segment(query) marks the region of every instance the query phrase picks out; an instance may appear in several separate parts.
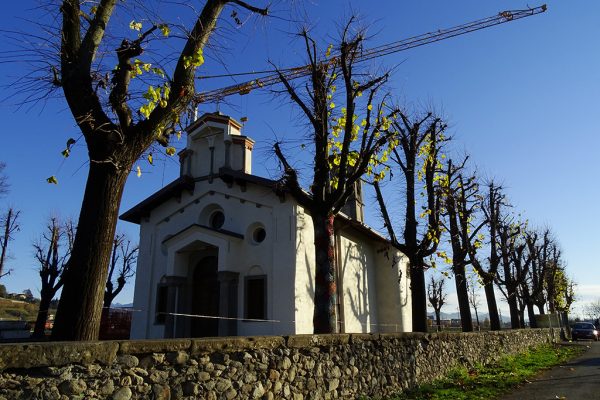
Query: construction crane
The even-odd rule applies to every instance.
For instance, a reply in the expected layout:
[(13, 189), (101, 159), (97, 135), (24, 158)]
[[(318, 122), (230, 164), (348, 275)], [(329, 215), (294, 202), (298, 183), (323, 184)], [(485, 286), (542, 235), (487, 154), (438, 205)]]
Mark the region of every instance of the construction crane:
[[(433, 43), (479, 30), (513, 21), (545, 12), (547, 8), (546, 4), (539, 6), (522, 10), (509, 10), (500, 12), (493, 16), (459, 25), (454, 27), (423, 34), (365, 50), (357, 57), (357, 61), (361, 62)], [(228, 96), (235, 94), (245, 95), (254, 90), (274, 85), (281, 82), (280, 73), (288, 81), (310, 75), (310, 64), (298, 67), (283, 69), (276, 71), (248, 72), (233, 74), (238, 76), (245, 75), (252, 75), (257, 76), (255, 79), (234, 85), (199, 93), (194, 97), (195, 103), (217, 102)], [(339, 55), (335, 55), (325, 62), (332, 63), (339, 59)], [(211, 78), (227, 76), (231, 75), (219, 75)], [(199, 77), (203, 80), (211, 77)]]

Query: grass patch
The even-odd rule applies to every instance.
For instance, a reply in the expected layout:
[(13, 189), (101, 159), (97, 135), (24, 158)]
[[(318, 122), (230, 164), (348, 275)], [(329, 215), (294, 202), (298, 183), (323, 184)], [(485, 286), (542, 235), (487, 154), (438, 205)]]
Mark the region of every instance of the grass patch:
[(29, 303), (22, 301), (0, 298), (0, 319), (11, 320), (17, 320), (21, 319), (29, 321), (35, 321), (39, 307), (39, 303)]
[(583, 353), (585, 348), (581, 346), (560, 346), (544, 345), (515, 356), (508, 356), (493, 364), (485, 366), (477, 366), (471, 369), (463, 367), (454, 370), (444, 378), (391, 398), (395, 400), (419, 400), (423, 399), (440, 400), (457, 400), (490, 399), (505, 393), (519, 384), (532, 377), (540, 371), (565, 362)]

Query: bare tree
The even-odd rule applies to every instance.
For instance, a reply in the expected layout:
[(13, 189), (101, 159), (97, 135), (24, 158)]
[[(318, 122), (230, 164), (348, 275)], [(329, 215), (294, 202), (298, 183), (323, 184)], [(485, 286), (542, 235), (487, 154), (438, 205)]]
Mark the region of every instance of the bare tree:
[(511, 218), (506, 218), (504, 222), (499, 226), (498, 236), (499, 252), (502, 262), (502, 269), (498, 275), (497, 280), (498, 286), (501, 291), (508, 302), (511, 320), (511, 327), (515, 329), (523, 327), (523, 319), (521, 315), (524, 308), (519, 306), (520, 292), (522, 285), (526, 278), (531, 261), (531, 257), (526, 250), (527, 246), (523, 238), (524, 234), (525, 224), (518, 222), (513, 222)]
[[(401, 183), (406, 205), (403, 232), (403, 242), (399, 241), (387, 209), (379, 184), (375, 183), (377, 198), (387, 230), (392, 242), (408, 257), (410, 274), (413, 332), (427, 332), (427, 298), (425, 276), (425, 271), (428, 267), (426, 261), (437, 249), (442, 231), (440, 212), (442, 203), (441, 192), (438, 182), (441, 173), (440, 164), (442, 144), (448, 140), (444, 135), (447, 125), (439, 118), (430, 113), (412, 120), (405, 112), (399, 112), (400, 118), (393, 123), (400, 144), (393, 149), (391, 160), (401, 169), (404, 179)], [(424, 219), (423, 228), (419, 228), (419, 219)], [(423, 210), (419, 215), (417, 211), (419, 203)], [(420, 189), (424, 198), (421, 202)]]
[(437, 280), (431, 275), (430, 282), (427, 288), (427, 294), (429, 302), (434, 310), (436, 316), (436, 320), (437, 330), (440, 331), (441, 329), (441, 309), (446, 302), (447, 295), (444, 291), (444, 277)]
[(104, 309), (109, 309), (115, 297), (121, 292), (129, 278), (133, 277), (135, 273), (134, 269), (137, 258), (139, 247), (138, 245), (132, 245), (130, 240), (123, 234), (117, 234), (113, 242), (112, 255), (106, 285), (103, 305)]
[[(533, 314), (533, 305), (537, 306), (540, 314), (544, 314), (544, 307), (546, 303), (546, 297), (544, 281), (547, 264), (545, 260), (546, 249), (549, 243), (549, 238), (550, 232), (547, 228), (543, 233), (541, 237), (537, 231), (527, 232), (526, 239), (528, 250), (532, 258), (531, 267), (529, 271), (528, 282), (527, 282), (530, 294), (530, 304), (528, 305), (529, 313)], [(533, 325), (530, 317), (530, 325), (534, 328), (536, 324), (534, 318)]]
[(4, 172), (6, 165), (4, 162), (0, 162), (0, 197), (5, 196), (8, 192), (9, 188), (8, 179)]
[[(98, 336), (103, 298), (120, 203), (126, 180), (136, 161), (155, 143), (165, 146), (167, 155), (175, 154), (175, 148), (169, 147), (169, 140), (178, 130), (180, 118), (187, 111), (195, 92), (195, 71), (204, 61), (204, 50), (225, 7), (230, 5), (254, 14), (267, 15), (268, 9), (256, 7), (243, 0), (206, 0), (190, 28), (181, 26), (180, 22), (172, 23), (150, 11), (155, 8), (147, 2), (124, 2), (116, 0), (85, 2), (78, 0), (61, 0), (48, 5), (54, 21), (60, 22), (60, 26), (43, 26), (44, 32), (39, 38), (52, 37), (43, 49), (58, 49), (58, 55), (44, 53), (47, 76), (35, 81), (29, 88), (38, 92), (43, 81), (49, 83), (53, 90), (60, 88), (85, 143), (89, 157), (88, 172), (73, 249), (69, 261), (53, 332), (54, 340), (95, 340)], [(63, 155), (68, 156), (75, 139), (69, 139)], [(58, 183), (53, 175), (47, 182)], [(194, 8), (185, 5), (188, 14)], [(172, 29), (177, 30), (176, 34), (170, 35)], [(152, 51), (144, 52), (151, 45)]]
[(486, 297), (486, 301), (488, 309), (491, 330), (501, 330), (501, 324), (499, 312), (494, 291), (494, 285), (497, 278), (499, 265), (501, 260), (498, 253), (498, 230), (501, 223), (501, 214), (502, 208), (508, 205), (505, 198), (502, 187), (497, 185), (492, 180), (486, 184), (486, 194), (480, 197), (480, 208), (484, 215), (484, 221), (488, 229), (489, 245), (489, 256), (487, 260), (487, 269), (477, 253), (477, 247), (474, 242), (469, 248), (470, 262), (482, 281)]
[(469, 301), (470, 305), (474, 310), (476, 318), (477, 327), (480, 328), (480, 323), (478, 315), (478, 310), (481, 305), (480, 294), (478, 290), (480, 287), (479, 281), (477, 277), (473, 275), (471, 275), (468, 285)]
[(480, 244), (479, 231), (487, 224), (485, 220), (476, 222), (475, 214), (479, 204), (479, 188), (475, 175), (465, 176), (464, 170), (468, 157), (465, 158), (460, 165), (454, 165), (452, 160), (448, 160), (445, 174), (441, 182), (442, 187), (446, 220), (442, 219), (442, 223), (445, 229), (449, 234), (449, 240), (452, 250), (452, 271), (454, 275), (461, 319), (461, 324), (463, 332), (469, 332), (473, 330), (472, 318), (469, 303), (469, 298), (466, 268), (471, 262), (470, 256), (470, 250), (475, 253)]
[[(379, 157), (382, 153), (387, 155), (387, 146), (392, 137), (390, 124), (397, 114), (397, 110), (388, 110), (378, 95), (378, 91), (388, 78), (387, 74), (374, 77), (356, 70), (356, 63), (364, 38), (363, 32), (351, 33), (353, 22), (352, 18), (342, 32), (341, 43), (334, 56), (329, 48), (321, 57), (315, 42), (305, 30), (301, 33), (308, 57), (311, 74), (304, 88), (293, 87), (283, 73), (279, 74), (288, 94), (308, 120), (313, 154), (310, 193), (302, 189), (298, 172), (287, 159), (280, 143), (275, 143), (274, 150), (284, 170), (282, 181), (294, 197), (310, 214), (313, 222), (315, 253), (315, 287), (314, 300), (315, 306), (313, 318), (314, 333), (331, 333), (337, 331), (337, 295), (334, 241), (334, 221), (337, 214), (344, 206), (364, 175), (369, 172), (376, 180), (381, 178), (383, 171), (375, 172), (380, 165)], [(361, 99), (364, 92), (366, 98)]]
[(66, 268), (66, 264), (72, 250), (73, 241), (75, 232), (73, 224), (71, 220), (61, 223), (57, 217), (51, 217), (47, 225), (46, 230), (34, 245), (34, 255), (40, 266), (39, 273), (41, 280), (40, 303), (33, 335), (36, 339), (44, 337), (45, 325), (48, 315), (50, 305), (57, 292), (63, 285), (63, 278)]
[(593, 301), (584, 307), (585, 312), (588, 316), (596, 321), (596, 326), (600, 328), (600, 326), (598, 326), (598, 322), (600, 319), (600, 298)]
[(10, 206), (4, 214), (0, 215), (0, 229), (2, 230), (2, 234), (0, 237), (0, 278), (6, 275), (10, 274), (11, 270), (5, 271), (5, 263), (8, 256), (8, 243), (14, 239), (14, 234), (20, 230), (20, 226), (18, 220), (21, 213)]
[[(13, 234), (19, 231), (20, 227), (18, 222), (18, 218), (21, 212), (16, 210), (12, 207), (9, 207), (5, 213), (0, 216), (0, 227), (2, 235), (0, 238), (0, 278), (11, 273), (11, 271), (4, 271), (5, 262), (8, 257), (8, 245), (11, 240), (13, 240)], [(8, 180), (4, 172), (6, 165), (4, 162), (0, 162), (0, 198), (8, 193), (9, 187)]]

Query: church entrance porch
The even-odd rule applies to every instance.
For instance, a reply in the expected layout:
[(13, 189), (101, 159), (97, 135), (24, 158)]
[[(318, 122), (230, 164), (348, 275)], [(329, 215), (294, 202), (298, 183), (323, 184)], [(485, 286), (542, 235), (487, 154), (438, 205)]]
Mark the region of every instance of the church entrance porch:
[(168, 269), (172, 275), (162, 277), (159, 287), (163, 286), (168, 299), (164, 302), (165, 306), (165, 337), (199, 337), (232, 336), (237, 335), (238, 302), (238, 287), (239, 273), (231, 271), (222, 270), (224, 262), (221, 248), (199, 239), (191, 239), (187, 244), (172, 250), (172, 263)]

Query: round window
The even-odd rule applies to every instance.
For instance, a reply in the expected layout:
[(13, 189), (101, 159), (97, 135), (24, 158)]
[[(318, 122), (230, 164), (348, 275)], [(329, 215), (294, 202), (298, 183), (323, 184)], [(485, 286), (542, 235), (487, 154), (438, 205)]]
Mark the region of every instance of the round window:
[(224, 225), (225, 219), (224, 213), (220, 211), (216, 211), (211, 215), (209, 223), (210, 223), (210, 227), (211, 227), (215, 229), (219, 229)]
[(264, 228), (260, 227), (257, 227), (253, 232), (253, 241), (256, 243), (260, 243), (264, 241), (266, 237), (266, 232)]

